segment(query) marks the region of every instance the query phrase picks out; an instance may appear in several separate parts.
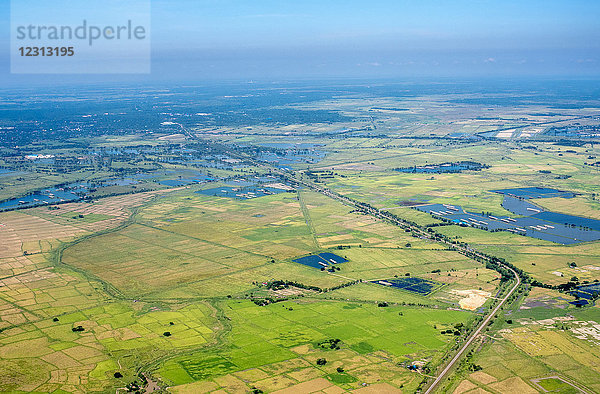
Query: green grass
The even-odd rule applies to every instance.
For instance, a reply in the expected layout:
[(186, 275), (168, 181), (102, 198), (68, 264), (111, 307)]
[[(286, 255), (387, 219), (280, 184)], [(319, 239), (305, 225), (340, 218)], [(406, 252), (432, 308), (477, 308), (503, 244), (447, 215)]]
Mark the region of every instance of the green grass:
[(325, 378), (332, 382), (338, 384), (343, 384), (352, 383), (357, 381), (357, 378), (348, 374), (344, 372), (340, 373), (333, 373), (325, 376), (327, 377)]
[[(155, 359), (181, 350), (202, 348), (215, 339), (215, 323), (212, 310), (204, 304), (198, 303), (175, 310), (156, 310), (143, 313), (136, 312), (129, 303), (117, 302), (60, 316), (58, 323), (48, 320), (20, 327), (18, 335), (13, 328), (0, 334), (0, 363), (8, 372), (14, 369), (15, 376), (10, 377), (11, 385), (2, 385), (14, 389), (26, 387), (37, 388), (47, 384), (49, 376), (59, 374), (65, 378), (58, 381), (56, 387), (72, 388), (67, 382), (67, 378), (73, 379), (80, 374), (83, 366), (89, 382), (80, 387), (107, 388), (120, 383), (113, 377), (114, 372), (120, 371), (128, 381), (134, 380), (137, 368), (151, 362)], [(36, 370), (27, 373), (27, 379), (21, 379), (16, 368), (22, 374), (29, 369)], [(79, 325), (83, 326), (85, 331), (73, 332), (71, 328)], [(162, 335), (165, 331), (173, 333), (169, 338)], [(115, 360), (120, 360), (120, 366)]]
[(559, 379), (555, 378), (547, 378), (539, 381), (538, 384), (548, 391), (562, 393), (566, 394), (577, 393), (580, 391), (570, 385)]
[[(22, 249), (41, 251), (24, 257), (21, 252), (0, 261), (8, 279), (1, 290), (2, 327), (7, 329), (0, 333), (0, 390), (77, 391), (110, 391), (133, 380), (139, 368), (147, 368), (170, 384), (183, 384), (201, 380), (231, 391), (242, 391), (256, 385), (268, 392), (279, 388), (275, 380), (303, 381), (298, 372), (306, 370), (310, 378), (323, 377), (347, 390), (382, 381), (414, 392), (423, 376), (410, 373), (397, 363), (417, 359), (438, 361), (455, 338), (439, 334), (441, 330), (474, 318), (472, 313), (445, 309), (455, 301), (449, 293), (455, 289), (483, 289), (494, 293), (497, 280), (483, 266), (434, 242), (416, 238), (396, 227), (356, 212), (351, 208), (307, 189), (245, 201), (201, 195), (193, 191), (216, 186), (211, 183), (167, 194), (139, 208), (131, 225), (85, 239), (66, 248), (58, 265), (48, 252), (60, 242), (27, 238)], [(347, 138), (336, 139), (309, 137), (305, 140), (321, 144), (329, 153), (323, 161), (309, 167), (338, 166), (334, 178), (325, 180), (327, 187), (378, 207), (394, 208), (391, 212), (422, 225), (437, 223), (430, 215), (397, 205), (408, 200), (449, 203), (502, 216), (501, 196), (487, 192), (491, 189), (542, 185), (583, 193), (571, 202), (553, 200), (545, 203), (561, 211), (594, 215), (599, 203), (590, 194), (599, 192), (595, 171), (581, 165), (585, 155), (596, 154), (597, 148), (573, 148), (582, 154), (557, 157), (556, 146), (539, 142), (537, 151), (522, 149), (519, 144), (482, 141), (450, 145), (440, 140)], [(514, 235), (450, 226), (434, 230), (507, 260), (538, 278), (555, 285), (574, 275), (585, 281), (600, 278), (599, 270), (567, 267), (573, 260), (580, 267), (597, 264), (598, 243), (567, 247)], [(597, 371), (584, 362), (594, 349), (576, 341), (565, 332), (560, 335), (568, 351), (546, 357), (531, 357), (504, 337), (477, 351), (473, 360), (500, 381), (517, 375), (526, 380), (557, 373), (598, 392)], [(426, 297), (365, 282), (321, 294), (311, 294), (262, 307), (242, 298), (267, 291), (254, 285), (275, 278), (328, 288), (356, 279), (373, 280), (408, 274), (445, 283), (444, 289)], [(405, 114), (392, 129), (411, 135), (433, 127), (437, 134), (451, 130), (482, 130), (487, 126), (449, 124), (434, 115)], [(391, 168), (469, 159), (492, 165), (487, 170), (457, 174), (401, 174)], [(7, 177), (0, 194), (5, 197), (56, 183), (107, 174), (82, 173), (63, 176), (26, 174), (21, 181)], [(294, 257), (327, 250), (348, 257), (337, 276), (291, 262)], [(513, 312), (514, 327), (522, 327), (516, 320), (527, 316), (538, 320), (572, 313), (577, 319), (599, 321), (597, 307), (582, 310), (535, 308)], [(110, 215), (83, 215), (75, 211), (54, 218), (57, 225), (78, 225), (109, 219)], [(113, 147), (142, 142), (142, 137), (112, 136), (99, 139), (100, 145)], [(249, 143), (272, 138), (233, 133), (214, 138)], [(334, 338), (342, 339), (340, 350), (319, 349), (318, 342)], [(244, 171), (210, 170), (216, 176), (248, 175)], [(549, 390), (570, 390), (554, 380), (546, 380)], [(97, 194), (134, 191), (133, 187), (114, 187)], [(277, 140), (277, 130), (259, 126)], [(125, 377), (119, 381), (112, 376), (118, 368)], [(323, 367), (315, 364), (320, 356), (329, 360)], [(402, 306), (402, 303), (428, 305), (422, 308)], [(70, 330), (79, 324), (86, 328), (82, 333)], [(391, 307), (377, 308), (379, 301), (389, 302)], [(16, 263), (31, 260), (25, 270)], [(161, 187), (151, 182), (136, 187)], [(320, 125), (331, 131), (340, 125)], [(32, 213), (49, 220), (50, 214)], [(551, 175), (539, 173), (540, 169), (553, 171)], [(552, 271), (564, 272), (564, 277), (555, 276)], [(235, 379), (241, 386), (227, 386)], [(177, 168), (163, 162), (165, 169)]]
[[(67, 248), (62, 255), (62, 262), (84, 270), (110, 283), (127, 296), (165, 297), (222, 296), (250, 291), (254, 281), (264, 281), (274, 277), (324, 287), (330, 287), (343, 283), (344, 279), (328, 276), (311, 268), (292, 263), (290, 259), (316, 251), (314, 239), (295, 195), (283, 194), (247, 201), (202, 196), (187, 193), (165, 199), (140, 211), (138, 222), (118, 231), (90, 238)], [(313, 193), (302, 193), (321, 249), (342, 244), (355, 246), (340, 253), (349, 257), (351, 262), (340, 266), (342, 275), (357, 279), (371, 280), (410, 272), (415, 275), (437, 269), (445, 270), (471, 268), (474, 263), (458, 253), (441, 250), (438, 244), (411, 238), (403, 230), (348, 211), (343, 205)], [(405, 243), (411, 243), (412, 247), (407, 249)], [(359, 244), (370, 248), (357, 248)]]
[(232, 326), (232, 331), (224, 339), (224, 346), (210, 351), (174, 358), (159, 369), (159, 374), (166, 380), (175, 384), (188, 383), (191, 379), (205, 379), (232, 372), (298, 358), (303, 353), (294, 351), (297, 346), (307, 345), (311, 350), (309, 359), (313, 359), (317, 354), (324, 353), (328, 359), (335, 358), (336, 350), (322, 350), (314, 344), (330, 338), (341, 338), (342, 348), (360, 354), (382, 351), (399, 360), (407, 354), (430, 354), (441, 351), (448, 346), (448, 337), (441, 335), (435, 327), (469, 321), (471, 314), (466, 312), (398, 307), (379, 308), (373, 304), (360, 304), (330, 301), (289, 301), (260, 307), (249, 301), (227, 301), (222, 307)]

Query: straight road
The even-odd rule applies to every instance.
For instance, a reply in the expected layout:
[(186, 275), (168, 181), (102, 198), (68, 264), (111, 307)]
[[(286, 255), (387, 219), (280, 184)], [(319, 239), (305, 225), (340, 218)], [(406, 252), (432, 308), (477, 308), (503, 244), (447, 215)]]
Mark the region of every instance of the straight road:
[[(379, 209), (369, 206), (364, 205), (359, 202), (308, 181), (297, 179), (294, 175), (254, 160), (245, 156), (240, 156), (240, 158), (252, 161), (255, 165), (267, 168), (287, 180), (304, 186), (314, 191), (353, 207), (362, 212), (376, 218), (386, 220), (397, 226), (408, 229), (424, 238), (431, 239), (431, 235), (425, 231), (408, 223), (402, 221), (396, 218), (384, 209)], [(512, 272), (516, 280), (514, 285), (506, 295), (481, 323), (475, 331), (471, 334), (452, 359), (435, 379), (425, 392), (425, 394), (432, 393), (449, 372), (460, 359), (466, 350), (481, 333), (486, 326), (508, 299), (517, 289), (521, 283), (519, 275), (511, 267), (501, 265)], [(485, 260), (490, 259), (468, 246), (453, 244), (447, 240), (442, 239), (437, 241), (443, 243), (457, 250), (474, 255)], [(239, 156), (234, 153), (228, 152), (232, 156)]]
[[(522, 283), (519, 276), (511, 267), (503, 266), (505, 268), (510, 270), (514, 275), (516, 282), (505, 296), (485, 318), (474, 332), (467, 339), (452, 359), (435, 379), (425, 392), (425, 394), (432, 393), (449, 372), (456, 364), (460, 359), (466, 350), (481, 333), (495, 315)], [(399, 226), (410, 229), (410, 230), (430, 239), (430, 235), (420, 229), (400, 221), (393, 217), (389, 216), (385, 210), (380, 210), (375, 208), (362, 206), (353, 200), (311, 183), (299, 181), (293, 177), (280, 172), (280, 175), (285, 176), (291, 180), (298, 182), (311, 189), (348, 205), (353, 206), (370, 215), (380, 219), (384, 218)], [(477, 256), (485, 259), (486, 257), (469, 247), (460, 245), (453, 244), (445, 240), (439, 241), (460, 250), (474, 254)]]
[(466, 350), (471, 344), (480, 334), (497, 312), (506, 302), (509, 298), (519, 286), (521, 282), (519, 277), (515, 271), (508, 267), (506, 267), (512, 271), (516, 279), (516, 283), (501, 301), (481, 323), (475, 332), (473, 332), (469, 338), (459, 350), (451, 361), (450, 361), (425, 392), (425, 394), (432, 393), (440, 382), (445, 378), (448, 373), (455, 365)]

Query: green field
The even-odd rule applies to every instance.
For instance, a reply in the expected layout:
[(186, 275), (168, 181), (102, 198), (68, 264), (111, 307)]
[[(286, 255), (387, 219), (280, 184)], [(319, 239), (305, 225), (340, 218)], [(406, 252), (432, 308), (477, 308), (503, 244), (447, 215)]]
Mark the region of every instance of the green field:
[[(1, 337), (0, 364), (3, 370), (14, 373), (2, 377), (3, 390), (13, 390), (49, 392), (60, 389), (67, 391), (85, 390), (98, 391), (120, 383), (113, 375), (120, 371), (126, 380), (135, 379), (135, 367), (183, 349), (202, 348), (215, 339), (214, 310), (204, 304), (200, 303), (175, 309), (167, 309), (163, 306), (117, 302), (65, 314), (3, 331)], [(76, 326), (84, 327), (80, 333), (71, 330)], [(28, 370), (35, 371), (35, 375), (23, 374)], [(173, 335), (167, 337), (162, 334), (168, 331)]]
[[(469, 313), (463, 312), (405, 307), (394, 307), (380, 308), (372, 303), (355, 303), (324, 301), (297, 300), (272, 304), (266, 307), (259, 307), (248, 301), (229, 301), (221, 305), (233, 329), (226, 337), (222, 345), (212, 351), (195, 353), (173, 358), (158, 370), (159, 375), (170, 384), (185, 384), (198, 380), (219, 382), (216, 377), (254, 369), (257, 376), (289, 376), (291, 371), (284, 367), (283, 362), (327, 372), (341, 365), (346, 374), (327, 375), (336, 383), (348, 388), (359, 387), (360, 383), (373, 379), (370, 373), (373, 364), (405, 362), (415, 358), (424, 359), (435, 359), (452, 343), (453, 338), (440, 334), (440, 329), (460, 323), (466, 323), (470, 317)], [(406, 370), (394, 368), (387, 373), (393, 375), (393, 379), (404, 379), (412, 387), (416, 383)], [(323, 349), (317, 344), (331, 338), (341, 339), (339, 350)], [(248, 381), (248, 387), (256, 386), (269, 391), (272, 387), (261, 387), (261, 378)], [(324, 366), (318, 366), (315, 361), (319, 358), (325, 358), (329, 362)], [(300, 383), (297, 378), (292, 380), (296, 383)], [(386, 374), (381, 369), (378, 374)]]
[[(563, 145), (550, 137), (493, 139), (475, 138), (473, 133), (529, 124), (560, 124), (574, 120), (593, 126), (594, 108), (557, 109), (559, 116), (540, 106), (513, 107), (458, 104), (441, 96), (377, 97), (366, 99), (352, 95), (293, 104), (294, 111), (333, 111), (348, 118), (338, 122), (291, 123), (267, 121), (252, 125), (186, 124), (186, 134), (173, 137), (171, 131), (81, 137), (58, 144), (9, 148), (0, 165), (24, 171), (0, 178), (0, 201), (59, 184), (125, 178), (139, 180), (135, 185), (99, 187), (82, 201), (0, 213), (0, 392), (112, 392), (146, 378), (167, 393), (280, 391), (340, 393), (358, 389), (374, 392), (416, 392), (427, 377), (436, 375), (473, 328), (506, 293), (508, 283), (494, 267), (469, 257), (468, 249), (457, 250), (458, 243), (502, 259), (522, 270), (523, 284), (496, 315), (438, 391), (445, 393), (500, 393), (550, 391), (570, 394), (576, 387), (599, 393), (600, 308), (595, 304), (580, 309), (568, 303), (575, 299), (566, 292), (530, 286), (533, 279), (549, 286), (600, 281), (600, 241), (567, 246), (512, 234), (450, 225), (410, 207), (420, 203), (456, 204), (475, 212), (508, 215), (494, 189), (540, 186), (572, 191), (577, 197), (540, 199), (535, 203), (557, 212), (600, 219), (600, 179), (597, 165), (589, 164), (600, 155), (600, 144)], [(403, 173), (396, 169), (472, 160), (490, 166), (479, 171), (452, 173)], [(431, 280), (438, 284), (428, 296), (371, 282), (409, 277)], [(328, 271), (299, 264), (294, 259), (323, 252), (334, 253), (349, 260)], [(235, 194), (251, 183), (283, 184), (283, 192), (250, 199)], [(67, 157), (74, 169), (21, 160), (27, 150)], [(398, 226), (365, 211), (365, 204), (390, 212), (411, 224)], [(233, 197), (208, 196), (199, 190), (234, 187)], [(357, 204), (344, 204), (323, 188), (356, 200)], [(287, 163), (285, 168), (263, 160), (267, 156)], [(183, 182), (176, 188), (159, 183), (166, 180)], [(113, 152), (131, 148), (136, 154), (123, 155)], [(462, 133), (473, 138), (450, 138), (450, 133)], [(185, 108), (164, 112), (175, 118)], [(305, 160), (286, 156), (300, 150)], [(212, 106), (224, 97), (200, 103)], [(419, 366), (418, 372), (407, 369), (412, 364)]]

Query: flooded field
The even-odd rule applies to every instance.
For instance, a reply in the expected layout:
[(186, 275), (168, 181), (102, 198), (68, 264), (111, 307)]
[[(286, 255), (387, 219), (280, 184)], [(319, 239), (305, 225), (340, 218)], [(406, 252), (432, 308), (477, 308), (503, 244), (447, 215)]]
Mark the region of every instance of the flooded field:
[(89, 190), (90, 186), (86, 183), (79, 184), (72, 184), (60, 187), (44, 189), (25, 196), (5, 201), (0, 203), (0, 211), (22, 208), (26, 208), (43, 205), (49, 205), (58, 203), (78, 200), (83, 198)]
[(242, 187), (224, 186), (222, 187), (212, 188), (198, 191), (197, 193), (205, 195), (241, 199), (251, 199), (285, 192), (285, 190), (281, 189), (263, 186), (248, 186)]
[(196, 171), (182, 170), (161, 170), (129, 175), (122, 178), (110, 178), (91, 181), (68, 183), (70, 184), (41, 189), (32, 193), (0, 202), (0, 211), (19, 209), (76, 201), (84, 199), (88, 197), (93, 193), (108, 187), (120, 186), (149, 185), (149, 182), (155, 182), (160, 185), (171, 187), (176, 187), (209, 182), (218, 179), (208, 176)]
[[(465, 211), (462, 207), (445, 204), (431, 204), (413, 207), (416, 209), (452, 222), (458, 225), (480, 228), (489, 231), (505, 231), (562, 244), (570, 244), (600, 240), (600, 231), (593, 230), (588, 227), (580, 227), (561, 221), (566, 218), (575, 223), (578, 219), (600, 223), (600, 221), (549, 212), (539, 212), (529, 216), (522, 217), (496, 216)], [(515, 211), (519, 211), (529, 206), (523, 206)], [(521, 202), (528, 204), (525, 200)]]
[(487, 165), (480, 163), (468, 161), (462, 161), (458, 162), (450, 163), (445, 163), (433, 165), (419, 166), (400, 168), (394, 170), (405, 173), (459, 173), (465, 171), (479, 171), (486, 168), (490, 168)]
[(202, 174), (197, 174), (193, 176), (188, 178), (168, 179), (157, 182), (162, 185), (174, 187), (186, 186), (188, 185), (202, 183), (210, 182), (216, 180), (216, 178), (207, 176)]
[(0, 168), (0, 176), (10, 176), (17, 175), (18, 173), (14, 171), (8, 169)]
[(571, 192), (548, 188), (540, 187), (529, 187), (525, 188), (503, 189), (493, 190), (489, 190), (492, 192), (512, 196), (519, 198), (527, 199), (546, 198), (556, 197), (571, 198), (575, 196), (575, 194)]
[(570, 293), (577, 297), (588, 300), (592, 300), (597, 298), (600, 293), (600, 283), (595, 283), (593, 284), (580, 286), (575, 290)]
[(325, 156), (325, 152), (305, 149), (289, 149), (289, 150), (274, 152), (262, 152), (258, 157), (259, 160), (272, 164), (284, 169), (292, 169), (292, 166), (303, 164), (315, 164), (321, 161)]

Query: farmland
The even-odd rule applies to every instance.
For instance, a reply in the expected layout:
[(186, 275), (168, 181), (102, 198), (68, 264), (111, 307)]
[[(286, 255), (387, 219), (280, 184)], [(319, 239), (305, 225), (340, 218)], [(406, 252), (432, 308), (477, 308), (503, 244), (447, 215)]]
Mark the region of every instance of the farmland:
[[(16, 374), (2, 385), (13, 390), (101, 390), (120, 381), (111, 375), (119, 370), (125, 380), (136, 381), (135, 371), (142, 365), (156, 365), (155, 376), (169, 384), (191, 384), (196, 380), (206, 380), (223, 387), (229, 375), (252, 367), (267, 371), (278, 363), (289, 362), (290, 368), (280, 370), (286, 383), (252, 382), (268, 389), (300, 384), (312, 377), (350, 388), (366, 381), (375, 383), (382, 363), (408, 363), (414, 356), (433, 363), (455, 339), (439, 333), (442, 328), (471, 322), (470, 313), (446, 310), (443, 305), (458, 305), (459, 298), (451, 294), (450, 288), (493, 287), (494, 275), (463, 256), (440, 248), (436, 243), (416, 239), (380, 221), (349, 212), (342, 205), (311, 192), (285, 193), (242, 201), (216, 196), (204, 196), (192, 190), (175, 189), (128, 199), (129, 211), (119, 197), (106, 198), (95, 204), (75, 203), (61, 205), (57, 211), (38, 208), (3, 214), (7, 240), (13, 239), (14, 248), (6, 251), (6, 261), (13, 261), (2, 286), (3, 365)], [(328, 293), (307, 292), (301, 299), (261, 307), (247, 300), (264, 292), (254, 284), (270, 280), (274, 277), (321, 288), (331, 288), (364, 278), (365, 282), (354, 285), (350, 304), (344, 287)], [(370, 284), (368, 280), (402, 275), (437, 276), (448, 286), (429, 299)], [(230, 353), (225, 348), (245, 348), (244, 334), (264, 326), (246, 327), (241, 322), (258, 320), (280, 326), (282, 339), (268, 346), (260, 340), (256, 344), (272, 358), (250, 357), (248, 353)], [(337, 336), (345, 346), (335, 357), (335, 368), (342, 362), (347, 370), (342, 384), (336, 372), (312, 366), (319, 351), (312, 348), (315, 342)], [(294, 263), (293, 258), (340, 245), (345, 249), (321, 255), (347, 262), (338, 265), (342, 270), (332, 274)], [(183, 360), (205, 360), (228, 368), (179, 377), (176, 366), (187, 365)], [(411, 388), (421, 383), (403, 367), (395, 367), (385, 379)], [(279, 314), (279, 307), (308, 322), (304, 332), (290, 338), (286, 324), (299, 324)], [(376, 336), (366, 335), (376, 327), (345, 327), (349, 315), (358, 322), (383, 316)], [(317, 316), (325, 316), (339, 314), (319, 330), (311, 330)], [(26, 379), (17, 373), (26, 366), (40, 372), (34, 379)], [(393, 341), (373, 341), (377, 337), (391, 338), (400, 335), (405, 346)], [(229, 312), (235, 304), (240, 311), (234, 315)], [(391, 332), (389, 325), (394, 316), (398, 317)], [(36, 234), (26, 232), (34, 222)], [(428, 305), (425, 310), (406, 305)], [(414, 333), (429, 330), (425, 338)], [(376, 303), (384, 301), (389, 307), (377, 307)], [(174, 359), (164, 357), (182, 352)], [(229, 296), (242, 301), (225, 301)], [(82, 332), (71, 331), (81, 325)], [(351, 372), (352, 365), (362, 367)]]
[[(360, 387), (362, 383), (375, 383), (381, 380), (389, 381), (396, 385), (403, 385), (409, 389), (416, 387), (418, 379), (406, 369), (398, 366), (398, 362), (409, 362), (414, 357), (435, 357), (435, 351), (443, 350), (449, 341), (448, 337), (440, 334), (434, 327), (442, 328), (464, 322), (468, 315), (464, 312), (393, 307), (384, 308), (356, 303), (305, 300), (273, 304), (262, 308), (247, 301), (230, 301), (223, 306), (234, 328), (226, 338), (224, 346), (214, 351), (177, 357), (168, 362), (159, 370), (159, 374), (174, 384), (189, 384), (192, 388), (195, 380), (210, 381), (210, 387), (229, 389), (235, 384), (245, 387), (252, 386), (268, 391), (286, 387), (293, 387), (324, 375), (326, 380), (338, 375), (336, 368), (343, 367), (345, 380), (340, 386), (348, 389)], [(329, 338), (341, 339), (335, 349), (320, 345)], [(318, 358), (325, 358), (328, 362), (321, 367), (316, 364)], [(396, 337), (399, 341), (389, 341)]]
[[(133, 218), (112, 205), (117, 197), (104, 200), (98, 206), (76, 203), (61, 206), (60, 212), (33, 208), (29, 214), (4, 213), (4, 223), (17, 233), (19, 226), (7, 219), (38, 221), (36, 237), (61, 236), (58, 240), (49, 239), (47, 249), (30, 249), (26, 266), (3, 281), (4, 366), (15, 371), (28, 364), (40, 371), (35, 380), (10, 380), (10, 389), (100, 390), (118, 381), (110, 374), (117, 370), (133, 381), (136, 368), (186, 349), (183, 355), (159, 365), (156, 376), (170, 384), (186, 384), (252, 368), (266, 369), (285, 360), (295, 367), (281, 372), (282, 376), (294, 372), (285, 385), (301, 384), (305, 379), (332, 374), (328, 369), (314, 369), (312, 365), (319, 352), (310, 346), (333, 335), (344, 343), (344, 351), (336, 355), (335, 365), (347, 365), (347, 384), (366, 381), (375, 383), (380, 363), (408, 362), (411, 356), (434, 362), (455, 339), (439, 334), (440, 329), (460, 323), (467, 324), (472, 317), (467, 312), (447, 311), (443, 303), (458, 304), (448, 291), (428, 300), (368, 283), (357, 283), (352, 292), (353, 303), (340, 302), (345, 296), (344, 288), (324, 294), (307, 293), (302, 300), (276, 303), (263, 308), (247, 301), (215, 301), (229, 298), (246, 300), (248, 292), (260, 294), (255, 284), (275, 277), (322, 288), (335, 287), (356, 279), (374, 280), (383, 276), (402, 275), (441, 276), (441, 272), (453, 271), (441, 279), (451, 287), (484, 286), (493, 290), (494, 275), (459, 254), (439, 249), (435, 243), (413, 240), (410, 236), (379, 221), (347, 212), (341, 205), (308, 192), (279, 194), (246, 201), (202, 196), (192, 190), (170, 190), (153, 200), (138, 199)], [(323, 245), (343, 244), (344, 264), (337, 275), (293, 263), (292, 258), (322, 249)], [(269, 328), (256, 323), (256, 329), (240, 322), (268, 321), (281, 330), (282, 339), (268, 346), (256, 335), (257, 344), (270, 358), (226, 351), (248, 345), (243, 338), (254, 329), (273, 335)], [(216, 365), (229, 365), (227, 370), (201, 368), (205, 375), (189, 374), (183, 379), (175, 367), (197, 357), (197, 352), (219, 339), (219, 345), (201, 357)], [(389, 379), (415, 388), (420, 382), (404, 368), (395, 367)], [(278, 312), (293, 310), (295, 318), (308, 322), (305, 331), (291, 338), (286, 324), (299, 324)], [(346, 327), (346, 321), (370, 321), (381, 315), (377, 336), (366, 335), (375, 327)], [(337, 320), (329, 320), (319, 331), (311, 330), (318, 316), (327, 316), (338, 313)], [(14, 261), (23, 260), (21, 246), (29, 239), (23, 234), (15, 243)], [(366, 368), (360, 360), (373, 352), (383, 352)], [(406, 345), (373, 339), (400, 336)], [(223, 314), (232, 331), (222, 336), (225, 325), (217, 316)], [(271, 228), (269, 239), (260, 234), (266, 225)], [(426, 310), (400, 304), (428, 304)], [(351, 373), (352, 362), (364, 368)], [(374, 303), (383, 301), (391, 307), (379, 308)], [(306, 365), (306, 377), (295, 370)], [(39, 267), (29, 262), (34, 258), (42, 262)], [(94, 219), (77, 221), (80, 214)], [(473, 274), (477, 269), (483, 274), (481, 280)], [(77, 326), (83, 327), (83, 332), (71, 332)], [(429, 329), (427, 336), (414, 334)], [(56, 249), (61, 241), (69, 247)], [(321, 253), (329, 259), (336, 254)], [(49, 229), (43, 234), (41, 223)], [(17, 343), (21, 353), (15, 354)]]
[(481, 371), (464, 373), (465, 380), (455, 379), (454, 387), (478, 387), (495, 390), (509, 385), (519, 385), (529, 392), (534, 392), (551, 387), (562, 392), (578, 392), (582, 390), (593, 392), (598, 390), (596, 350), (598, 343), (596, 335), (598, 325), (592, 319), (597, 319), (597, 314), (591, 310), (576, 310), (564, 304), (557, 295), (548, 291), (534, 290), (517, 313), (503, 318), (511, 320), (511, 324), (505, 324), (494, 341), (484, 340), (480, 345), (480, 351), (473, 357), (472, 362), (482, 367)]
[[(522, 392), (600, 390), (596, 382), (599, 312), (594, 300), (580, 308), (570, 290), (600, 281), (600, 241), (576, 235), (596, 232), (583, 225), (545, 221), (572, 243), (482, 228), (505, 217), (525, 222), (540, 213), (570, 215), (598, 221), (600, 186), (595, 158), (600, 156), (599, 145), (590, 140), (563, 141), (545, 133), (544, 122), (594, 124), (598, 102), (585, 102), (589, 107), (548, 112), (547, 104), (485, 105), (487, 98), (467, 90), (452, 97), (415, 91), (416, 97), (395, 96), (387, 87), (377, 86), (374, 93), (363, 86), (348, 86), (334, 95), (294, 92), (285, 123), (276, 102), (281, 92), (266, 87), (242, 116), (249, 124), (230, 117), (240, 104), (224, 93), (212, 97), (215, 108), (200, 113), (188, 91), (178, 91), (177, 98), (156, 91), (147, 97), (163, 109), (156, 129), (151, 133), (116, 131), (90, 132), (76, 140), (48, 140), (44, 150), (30, 143), (5, 149), (0, 176), (0, 198), (8, 202), (0, 216), (0, 360), (0, 391), (105, 392), (155, 385), (168, 392), (368, 391), (413, 392), (424, 388), (516, 282), (506, 266), (514, 267), (522, 282), (439, 387), (440, 392), (509, 392), (516, 387)], [(74, 191), (72, 185), (86, 185), (73, 199), (51, 200), (49, 191)], [(544, 235), (553, 228), (532, 223)], [(461, 210), (460, 217), (448, 212), (448, 205)], [(469, 102), (475, 94), (484, 102)], [(55, 160), (36, 158), (52, 154)]]

